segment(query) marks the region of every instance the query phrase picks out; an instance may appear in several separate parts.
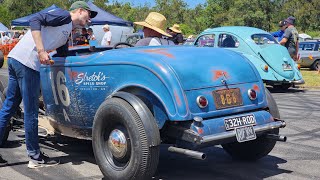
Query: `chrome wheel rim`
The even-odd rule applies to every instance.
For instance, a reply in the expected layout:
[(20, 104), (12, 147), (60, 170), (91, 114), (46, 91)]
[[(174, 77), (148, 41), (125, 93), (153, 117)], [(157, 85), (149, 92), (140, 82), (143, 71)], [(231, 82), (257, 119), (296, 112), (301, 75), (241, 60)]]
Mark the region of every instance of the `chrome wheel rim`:
[(107, 146), (111, 153), (115, 158), (120, 159), (124, 158), (127, 153), (128, 149), (128, 145), (125, 134), (120, 130), (118, 129), (114, 129), (110, 134), (108, 140)]

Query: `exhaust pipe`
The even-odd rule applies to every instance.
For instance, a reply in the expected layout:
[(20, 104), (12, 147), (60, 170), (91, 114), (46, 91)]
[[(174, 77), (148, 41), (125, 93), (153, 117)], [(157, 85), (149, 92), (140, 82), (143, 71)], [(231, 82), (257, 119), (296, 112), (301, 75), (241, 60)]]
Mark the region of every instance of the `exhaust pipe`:
[(286, 142), (287, 138), (286, 136), (283, 136), (275, 134), (268, 134), (267, 133), (266, 138), (271, 139), (278, 141)]
[(171, 146), (168, 149), (169, 152), (177, 153), (189, 156), (190, 157), (197, 159), (202, 160), (206, 159), (206, 154), (201, 152), (191, 150), (187, 149), (180, 148)]

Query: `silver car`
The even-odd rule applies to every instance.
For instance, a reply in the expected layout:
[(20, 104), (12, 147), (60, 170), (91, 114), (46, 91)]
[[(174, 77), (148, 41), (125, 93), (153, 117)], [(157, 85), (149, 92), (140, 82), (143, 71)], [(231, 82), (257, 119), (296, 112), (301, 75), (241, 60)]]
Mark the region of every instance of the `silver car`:
[(311, 68), (309, 69), (318, 70), (320, 69), (320, 40), (310, 40), (308, 41), (300, 42), (299, 45), (299, 60), (296, 62), (302, 67)]

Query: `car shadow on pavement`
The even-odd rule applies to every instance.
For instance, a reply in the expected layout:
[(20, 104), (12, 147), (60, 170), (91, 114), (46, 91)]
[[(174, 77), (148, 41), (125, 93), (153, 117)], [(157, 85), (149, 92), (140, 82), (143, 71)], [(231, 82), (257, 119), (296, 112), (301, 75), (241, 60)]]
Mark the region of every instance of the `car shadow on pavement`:
[(307, 90), (303, 89), (296, 88), (282, 89), (278, 89), (267, 86), (267, 89), (272, 93), (303, 93)]
[(45, 149), (57, 151), (61, 152), (66, 155), (59, 156), (60, 164), (72, 163), (72, 165), (79, 165), (84, 163), (85, 162), (96, 164), (92, 148), (91, 141), (72, 138), (67, 137), (63, 136), (51, 136), (53, 137), (40, 138), (41, 149)]
[(232, 160), (230, 157), (220, 146), (207, 148), (203, 150), (207, 155), (207, 159), (201, 161), (186, 157), (182, 155), (170, 153), (163, 153), (167, 147), (163, 146), (160, 157), (160, 161), (155, 179), (172, 180), (180, 179), (189, 180), (199, 179), (203, 180), (222, 179), (262, 179), (285, 173), (289, 173), (293, 172), (283, 169), (279, 168), (278, 164), (282, 164), (287, 162), (286, 160), (273, 156), (269, 155), (257, 161), (253, 162), (243, 162)]

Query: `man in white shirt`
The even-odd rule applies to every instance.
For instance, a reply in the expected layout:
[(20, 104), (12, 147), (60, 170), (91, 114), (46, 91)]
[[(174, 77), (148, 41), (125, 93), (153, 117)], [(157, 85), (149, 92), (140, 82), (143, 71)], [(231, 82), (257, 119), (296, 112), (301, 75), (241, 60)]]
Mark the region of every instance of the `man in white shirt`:
[(102, 39), (101, 44), (101, 46), (110, 46), (111, 44), (112, 37), (112, 33), (111, 32), (108, 24), (107, 24), (103, 26), (103, 31), (104, 29), (105, 34)]
[[(91, 10), (87, 3), (83, 1), (77, 1), (72, 4), (69, 11), (58, 8), (47, 12), (42, 12), (36, 13), (34, 17), (30, 20), (30, 24), (31, 30), (26, 33), (8, 55), (8, 65), (9, 79), (6, 98), (2, 105), (2, 109), (0, 111), (0, 147), (4, 139), (4, 134), (8, 123), (13, 114), (16, 112), (22, 100), (23, 100), (24, 115), (24, 122), (25, 134), (27, 153), (30, 159), (29, 158), (28, 168), (35, 168), (55, 165), (59, 163), (59, 162), (50, 158), (40, 151), (38, 133), (38, 115), (39, 105), (40, 83), (40, 64), (51, 64), (52, 62), (47, 51), (53, 50), (62, 47), (66, 44), (72, 29), (78, 26), (84, 26), (88, 24), (91, 18), (94, 18), (97, 14), (97, 12)], [(1, 156), (1, 161), (5, 163)]]
[(4, 45), (9, 44), (10, 39), (3, 31), (1, 39), (1, 44)]

